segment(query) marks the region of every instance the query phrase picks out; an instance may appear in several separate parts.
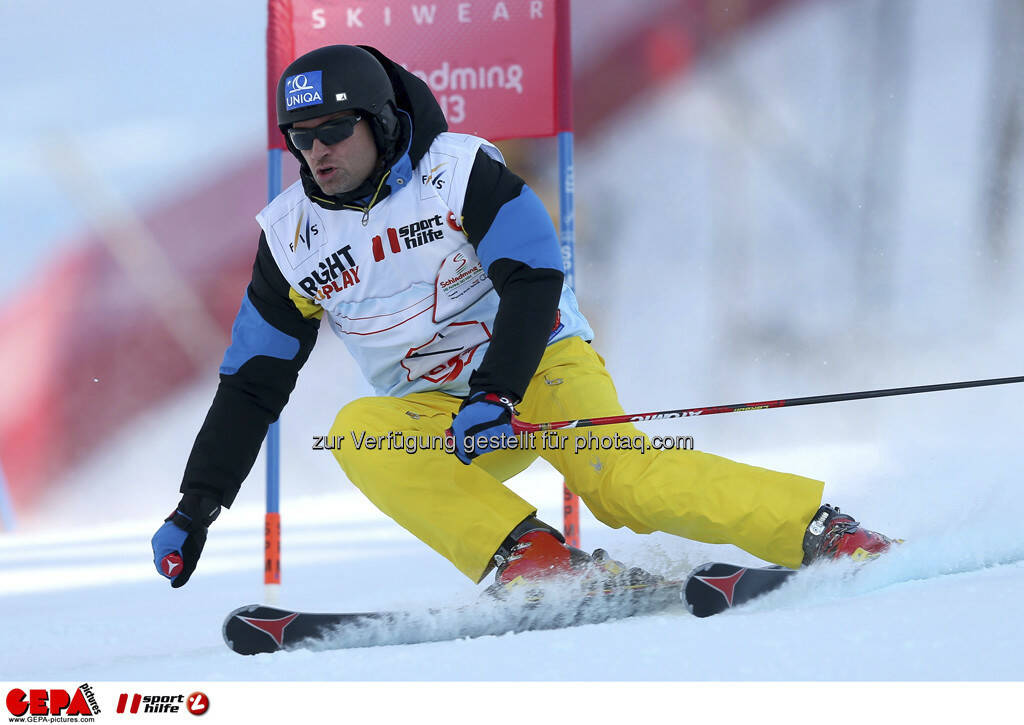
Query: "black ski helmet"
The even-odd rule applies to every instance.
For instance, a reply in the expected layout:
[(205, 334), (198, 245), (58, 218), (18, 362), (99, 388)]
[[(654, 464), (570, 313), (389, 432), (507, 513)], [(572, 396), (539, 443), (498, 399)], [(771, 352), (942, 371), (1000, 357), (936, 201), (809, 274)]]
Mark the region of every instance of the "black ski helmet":
[(383, 156), (387, 156), (399, 134), (394, 90), (386, 70), (371, 53), (361, 47), (348, 45), (332, 45), (319, 48), (302, 55), (287, 66), (279, 80), (276, 93), (277, 120), (289, 148), (301, 160), (300, 155), (287, 138), (287, 130), (293, 123), (346, 110), (361, 111), (369, 117), (378, 149)]

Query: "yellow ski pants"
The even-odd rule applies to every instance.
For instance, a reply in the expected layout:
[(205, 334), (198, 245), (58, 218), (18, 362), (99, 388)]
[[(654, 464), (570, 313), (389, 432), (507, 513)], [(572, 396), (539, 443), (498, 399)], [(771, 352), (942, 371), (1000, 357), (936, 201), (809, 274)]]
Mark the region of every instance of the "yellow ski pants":
[[(528, 446), (483, 454), (467, 467), (443, 447), (443, 436), (462, 400), (437, 390), (403, 397), (365, 397), (349, 403), (338, 413), (330, 433), (342, 437), (333, 452), (348, 477), (379, 509), (455, 565), (472, 580), (480, 581), (490, 568), (492, 556), (513, 528), (537, 509), (502, 484), (541, 456), (554, 466), (600, 521), (613, 528), (625, 526), (639, 533), (661, 531), (707, 543), (731, 543), (767, 561), (794, 568), (801, 566), (803, 532), (820, 505), (823, 482), (748, 465), (696, 450), (600, 449), (599, 438), (619, 436), (636, 442), (642, 434), (631, 424), (562, 430)], [(612, 380), (599, 355), (583, 340), (575, 336), (549, 345), (518, 409), (522, 420), (540, 422), (623, 414)]]

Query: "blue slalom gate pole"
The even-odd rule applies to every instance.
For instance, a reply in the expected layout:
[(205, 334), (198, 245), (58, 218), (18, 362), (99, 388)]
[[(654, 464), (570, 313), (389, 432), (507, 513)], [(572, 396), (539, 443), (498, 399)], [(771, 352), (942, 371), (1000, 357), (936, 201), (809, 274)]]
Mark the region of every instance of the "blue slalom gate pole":
[[(574, 181), (574, 134), (570, 131), (558, 133), (559, 188), (560, 198), (559, 208), (560, 216), (560, 245), (565, 283), (575, 292), (575, 273), (574, 256), (575, 234)], [(577, 548), (581, 546), (581, 537), (579, 525), (579, 503), (578, 496), (572, 492), (563, 484), (563, 531), (567, 544)]]
[(574, 132), (560, 132), (558, 138), (559, 181), (560, 201), (560, 244), (566, 284), (575, 292), (574, 247), (575, 241), (574, 178)]
[(2, 465), (0, 465), (0, 520), (5, 531), (13, 531), (15, 528), (15, 517), (12, 499), (9, 492), (6, 478), (3, 471)]
[[(277, 603), (281, 580), (280, 527), (280, 441), (279, 420), (269, 426), (265, 441), (267, 454), (266, 463), (266, 496), (264, 573), (265, 595), (267, 602), (271, 604)], [(281, 149), (269, 149), (268, 154), (268, 204), (280, 193), (282, 170)]]

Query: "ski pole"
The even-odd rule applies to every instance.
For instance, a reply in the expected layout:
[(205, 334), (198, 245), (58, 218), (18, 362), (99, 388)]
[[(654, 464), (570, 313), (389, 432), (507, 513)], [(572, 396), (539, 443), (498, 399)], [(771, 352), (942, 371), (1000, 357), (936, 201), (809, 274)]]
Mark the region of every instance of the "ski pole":
[(1024, 376), (958, 382), (857, 392), (743, 403), (739, 404), (702, 407), (629, 414), (542, 423), (529, 423), (513, 417), (512, 426), (516, 434), (570, 428), (577, 428), (656, 420), (688, 417), (774, 408), (789, 407), (922, 393), (1024, 382)]

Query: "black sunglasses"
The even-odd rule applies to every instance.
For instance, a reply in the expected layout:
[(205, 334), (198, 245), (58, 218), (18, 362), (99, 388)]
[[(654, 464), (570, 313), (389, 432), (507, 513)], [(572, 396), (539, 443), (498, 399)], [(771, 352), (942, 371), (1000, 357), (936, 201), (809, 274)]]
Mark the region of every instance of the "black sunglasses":
[(309, 150), (313, 148), (314, 139), (318, 139), (326, 145), (333, 145), (352, 136), (356, 125), (363, 117), (356, 115), (341, 117), (310, 128), (300, 128), (292, 127), (288, 129), (288, 135), (293, 145), (300, 150)]

